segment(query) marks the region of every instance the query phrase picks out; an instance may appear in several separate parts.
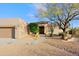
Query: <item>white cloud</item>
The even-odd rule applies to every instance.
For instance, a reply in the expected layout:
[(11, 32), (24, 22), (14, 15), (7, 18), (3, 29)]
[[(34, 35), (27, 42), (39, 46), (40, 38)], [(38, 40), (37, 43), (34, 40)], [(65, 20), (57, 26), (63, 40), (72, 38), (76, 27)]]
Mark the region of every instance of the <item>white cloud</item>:
[(27, 16), (33, 18), (34, 18), (36, 17), (32, 14), (30, 13), (25, 16)]
[(46, 11), (45, 3), (38, 3), (33, 5), (35, 6), (37, 10), (41, 10)]

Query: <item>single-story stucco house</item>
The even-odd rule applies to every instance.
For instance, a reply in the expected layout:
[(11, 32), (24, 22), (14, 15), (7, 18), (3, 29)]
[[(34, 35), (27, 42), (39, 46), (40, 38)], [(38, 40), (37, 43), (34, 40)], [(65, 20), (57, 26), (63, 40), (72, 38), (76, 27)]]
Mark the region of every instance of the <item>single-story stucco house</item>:
[(27, 36), (27, 28), (26, 30), (27, 23), (21, 19), (13, 18), (3, 18), (1, 19), (0, 20), (0, 38), (6, 38), (19, 39), (25, 36), (26, 34)]
[[(29, 30), (28, 27), (28, 23), (23, 20), (19, 18), (3, 18), (1, 19), (0, 17), (0, 38), (7, 38), (16, 39), (20, 39), (30, 34), (28, 34)], [(48, 34), (50, 31), (50, 24), (47, 22), (37, 22), (39, 27), (39, 34)], [(58, 34), (63, 31), (61, 29), (60, 30), (58, 26), (53, 26), (53, 30), (54, 28), (53, 34)]]
[[(33, 23), (37, 23), (39, 28), (39, 34), (44, 34), (49, 35), (51, 32), (50, 28), (51, 30), (51, 24), (47, 21), (42, 21), (40, 22), (35, 22)], [(52, 26), (53, 32), (53, 34), (58, 35), (60, 35), (58, 34), (62, 32), (62, 31), (57, 25), (53, 24)]]

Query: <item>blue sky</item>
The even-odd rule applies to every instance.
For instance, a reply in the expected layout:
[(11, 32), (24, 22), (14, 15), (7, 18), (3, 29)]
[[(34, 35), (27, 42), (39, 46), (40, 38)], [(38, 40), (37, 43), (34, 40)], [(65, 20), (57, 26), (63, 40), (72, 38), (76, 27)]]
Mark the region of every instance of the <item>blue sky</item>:
[[(18, 3), (20, 4), (14, 3), (15, 4), (9, 3), (10, 4), (6, 3), (0, 3), (0, 18), (21, 18), (26, 21), (29, 22), (35, 22), (39, 20), (39, 19), (33, 16), (37, 14), (36, 6), (35, 5), (31, 3), (25, 3), (27, 4), (22, 3), (24, 4), (20, 3), (22, 4)], [(71, 25), (75, 27), (78, 26), (79, 28), (79, 21), (77, 19), (76, 21), (72, 21), (71, 24)]]
[(15, 4), (9, 3), (10, 4), (4, 3), (5, 4), (1, 3), (3, 4), (0, 3), (0, 18), (21, 18), (26, 21), (29, 22), (33, 22), (38, 21), (38, 19), (34, 17), (32, 17), (36, 14), (36, 10), (34, 5), (29, 3), (26, 4), (22, 3), (24, 4), (20, 3), (22, 4), (13, 3)]

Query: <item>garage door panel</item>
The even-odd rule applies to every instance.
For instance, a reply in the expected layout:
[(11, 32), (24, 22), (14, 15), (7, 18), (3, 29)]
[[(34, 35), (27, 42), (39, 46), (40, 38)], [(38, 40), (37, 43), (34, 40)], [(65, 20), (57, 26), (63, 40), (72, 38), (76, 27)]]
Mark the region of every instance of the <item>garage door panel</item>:
[(0, 28), (0, 38), (12, 38), (12, 28)]

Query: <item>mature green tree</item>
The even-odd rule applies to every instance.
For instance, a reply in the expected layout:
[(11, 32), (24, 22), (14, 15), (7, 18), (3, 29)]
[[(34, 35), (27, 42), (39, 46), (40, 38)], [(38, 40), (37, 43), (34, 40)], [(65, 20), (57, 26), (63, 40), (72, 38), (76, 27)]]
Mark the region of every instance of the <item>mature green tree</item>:
[(50, 3), (52, 4), (43, 4), (44, 10), (40, 8), (39, 11), (38, 15), (42, 18), (46, 18), (50, 20), (50, 21), (52, 25), (52, 22), (56, 23), (59, 27), (61, 30), (62, 28), (63, 33), (62, 38), (66, 40), (65, 37), (67, 33), (66, 32), (66, 31), (70, 24), (70, 21), (75, 20), (74, 18), (79, 15), (79, 4), (77, 3), (70, 4), (72, 3), (65, 4), (61, 4), (57, 3), (59, 4), (53, 3), (55, 4)]

